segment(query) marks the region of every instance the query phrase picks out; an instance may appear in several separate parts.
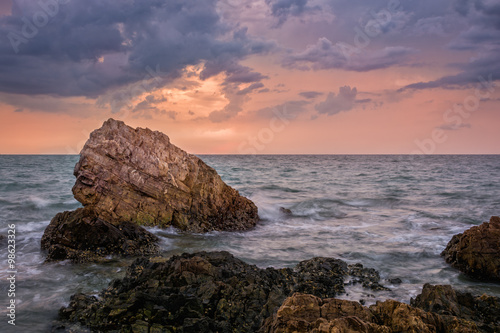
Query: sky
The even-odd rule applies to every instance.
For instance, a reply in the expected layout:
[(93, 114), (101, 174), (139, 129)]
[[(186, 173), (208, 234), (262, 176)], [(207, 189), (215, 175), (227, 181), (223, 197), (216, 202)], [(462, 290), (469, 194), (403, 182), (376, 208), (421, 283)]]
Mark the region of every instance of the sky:
[(130, 126), (162, 131), (179, 147), (196, 154), (500, 154), (500, 2), (491, 0), (219, 0), (0, 0), (0, 154), (78, 154), (91, 132), (109, 118), (122, 120)]

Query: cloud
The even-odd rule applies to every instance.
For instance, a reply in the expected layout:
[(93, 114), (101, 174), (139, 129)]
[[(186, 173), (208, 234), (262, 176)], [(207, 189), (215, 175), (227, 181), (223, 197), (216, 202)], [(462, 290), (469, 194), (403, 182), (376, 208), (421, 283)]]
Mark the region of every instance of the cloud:
[(271, 118), (276, 117), (278, 113), (282, 119), (284, 116), (286, 119), (291, 120), (296, 118), (300, 114), (309, 110), (306, 107), (311, 103), (308, 101), (298, 100), (300, 101), (289, 101), (273, 106), (260, 109), (255, 112), (258, 117), (265, 118)]
[(176, 111), (169, 110), (171, 111), (167, 111), (166, 114), (170, 119), (175, 120), (176, 120), (176, 118), (178, 114), (178, 112)]
[(443, 37), (447, 35), (444, 25), (446, 20), (440, 16), (436, 17), (428, 17), (419, 19), (414, 25), (413, 32), (418, 36), (433, 35)]
[(462, 51), (475, 52), (474, 56), (470, 58), (470, 61), (453, 65), (458, 71), (456, 74), (444, 76), (433, 81), (419, 82), (406, 86), (405, 89), (414, 89), (416, 90), (438, 88), (451, 89), (459, 89), (468, 87), (488, 78), (495, 81), (500, 79), (500, 64), (497, 59), (500, 52), (500, 4), (496, 2), (487, 0), (463, 1), (459, 0), (454, 2), (453, 7), (460, 16), (466, 17), (467, 23), (467, 28), (460, 33), (448, 44), (448, 48), (453, 51)]
[[(213, 111), (209, 114), (208, 119), (213, 122), (218, 123), (226, 121), (231, 119), (240, 113), (243, 109), (243, 105), (250, 100), (249, 94), (264, 87), (264, 84), (259, 81), (267, 77), (260, 75), (253, 75), (253, 72), (244, 70), (239, 74), (237, 74), (237, 79), (229, 77), (223, 85), (223, 91), (225, 98), (230, 102), (222, 109)], [(251, 84), (240, 90), (241, 83), (251, 83)]]
[(263, 86), (265, 85), (260, 82), (256, 82), (248, 86), (248, 87), (241, 90), (236, 93), (239, 95), (245, 95), (250, 93), (254, 90), (259, 89), (265, 87)]
[(459, 125), (449, 124), (444, 124), (436, 128), (449, 131), (457, 130), (461, 129), (466, 128), (468, 129), (472, 127), (470, 123), (463, 123)]
[(15, 94), (0, 93), (0, 100), (1, 102), (14, 107), (16, 112), (43, 112), (57, 114), (69, 114), (81, 117), (87, 117), (101, 112), (97, 109), (96, 109), (93, 103), (88, 102), (81, 98), (71, 98), (61, 101), (58, 97), (42, 95), (30, 96)]
[(315, 105), (315, 109), (317, 110), (319, 114), (335, 115), (343, 111), (348, 111), (354, 108), (356, 101), (357, 91), (356, 87), (352, 88), (349, 86), (339, 87), (339, 94), (335, 95), (332, 91), (328, 94), (326, 100), (320, 103)]
[(271, 10), (271, 14), (278, 19), (277, 26), (281, 26), (290, 16), (300, 16), (307, 12), (313, 12), (322, 9), (318, 6), (308, 6), (308, 0), (266, 0), (266, 2), (269, 6)]
[(163, 96), (159, 98), (153, 95), (148, 95), (145, 99), (137, 104), (131, 111), (134, 118), (140, 118), (151, 119), (155, 116), (162, 115), (167, 115), (171, 118), (175, 120), (176, 113), (172, 116), (172, 111), (167, 112), (163, 109), (159, 108), (157, 105), (167, 101), (167, 99)]
[(222, 20), (218, 11), (216, 0), (173, 0), (165, 1), (153, 0), (131, 1), (124, 0), (114, 1), (87, 0), (83, 1), (73, 1), (53, 7), (49, 13), (36, 1), (16, 1), (11, 14), (0, 17), (0, 35), (10, 37), (0, 39), (0, 91), (19, 94), (48, 94), (60, 96), (84, 96), (94, 98), (114, 89), (141, 82), (146, 79), (162, 79), (160, 85), (178, 78), (186, 66), (206, 64), (207, 69), (203, 74), (204, 78), (223, 72), (228, 73), (228, 80), (234, 82), (256, 82), (264, 76), (243, 66), (238, 66), (239, 61), (253, 54), (264, 54), (273, 48), (275, 44), (249, 37), (245, 29), (230, 25)]
[(318, 40), (316, 44), (310, 45), (303, 51), (286, 56), (282, 64), (285, 68), (292, 68), (302, 70), (344, 69), (345, 70), (363, 72), (399, 65), (406, 65), (409, 56), (418, 52), (413, 48), (398, 46), (385, 47), (377, 50), (362, 50), (343, 43), (338, 43), (334, 44), (328, 39), (323, 37)]
[(305, 92), (300, 92), (299, 95), (307, 99), (314, 99), (324, 94), (322, 92), (312, 91), (307, 91)]

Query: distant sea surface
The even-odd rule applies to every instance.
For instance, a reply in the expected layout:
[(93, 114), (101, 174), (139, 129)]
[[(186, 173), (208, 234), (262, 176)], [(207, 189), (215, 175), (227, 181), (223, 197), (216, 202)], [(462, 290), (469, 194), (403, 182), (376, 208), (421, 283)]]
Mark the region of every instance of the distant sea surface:
[[(422, 156), (372, 155), (266, 155), (252, 156), (230, 155), (199, 156), (218, 171), (224, 181), (255, 202), (262, 220), (255, 229), (244, 232), (216, 232), (205, 234), (185, 234), (172, 229), (148, 229), (161, 238), (162, 255), (167, 256), (184, 252), (224, 250), (249, 263), (262, 267), (292, 267), (300, 261), (317, 256), (336, 257), (351, 263), (359, 262), (380, 271), (382, 282), (392, 290), (378, 293), (350, 286), (342, 298), (356, 300), (363, 299), (368, 303), (389, 298), (405, 302), (419, 293), (424, 283), (447, 284), (478, 294), (487, 293), (500, 296), (500, 286), (470, 280), (446, 264), (440, 254), (452, 236), (500, 214), (500, 155)], [(16, 332), (47, 332), (60, 307), (68, 304), (70, 296), (78, 292), (96, 294), (113, 279), (122, 277), (130, 260), (112, 260), (105, 264), (74, 265), (66, 263), (43, 264), (44, 256), (40, 249), (40, 241), (44, 230), (54, 215), (65, 210), (73, 210), (81, 206), (72, 196), (71, 189), (74, 183), (73, 168), (79, 156), (18, 156), (2, 155), (0, 159), (0, 234), (7, 235), (7, 224), (15, 224), (17, 233)], [(0, 262), (0, 297), (1, 303), (0, 332), (14, 331), (7, 323), (6, 308), (8, 304), (7, 253), (4, 245)], [(288, 217), (279, 212), (280, 206), (290, 209), (294, 215)], [(392, 285), (384, 279), (397, 278), (404, 282), (399, 285)]]

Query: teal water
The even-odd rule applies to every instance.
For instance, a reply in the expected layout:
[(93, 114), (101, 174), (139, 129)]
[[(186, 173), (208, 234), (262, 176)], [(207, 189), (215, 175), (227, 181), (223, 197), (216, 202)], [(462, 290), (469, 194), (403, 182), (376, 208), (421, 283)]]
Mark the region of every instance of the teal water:
[[(220, 232), (193, 235), (181, 233), (173, 229), (149, 229), (160, 237), (163, 256), (201, 250), (226, 250), (247, 262), (263, 267), (291, 267), (301, 260), (317, 256), (337, 257), (351, 263), (357, 262), (380, 271), (383, 279), (399, 277), (404, 283), (393, 286), (386, 282), (392, 291), (376, 293), (350, 287), (343, 298), (357, 300), (363, 298), (369, 302), (389, 298), (407, 302), (420, 291), (424, 283), (451, 284), (460, 289), (500, 296), (500, 286), (472, 281), (448, 266), (439, 255), (453, 235), (488, 220), (491, 216), (500, 214), (500, 155), (444, 156), (376, 156), (344, 155), (292, 156), (288, 155), (230, 156), (199, 156), (219, 172), (223, 180), (257, 203), (262, 220), (254, 230), (236, 233)], [(7, 324), (7, 254), (4, 246), (0, 263), (0, 300), (4, 300), (1, 305), (0, 332), (47, 332), (60, 307), (68, 304), (70, 296), (76, 292), (97, 293), (113, 279), (122, 276), (130, 260), (112, 260), (105, 264), (72, 265), (68, 263), (43, 264), (45, 254), (40, 251), (40, 239), (51, 218), (59, 212), (81, 207), (72, 197), (71, 188), (74, 183), (73, 168), (79, 156), (0, 156), (0, 234), (7, 235), (7, 224), (15, 224), (17, 233), (16, 328)], [(279, 207), (291, 208), (293, 216), (287, 217), (279, 213)]]

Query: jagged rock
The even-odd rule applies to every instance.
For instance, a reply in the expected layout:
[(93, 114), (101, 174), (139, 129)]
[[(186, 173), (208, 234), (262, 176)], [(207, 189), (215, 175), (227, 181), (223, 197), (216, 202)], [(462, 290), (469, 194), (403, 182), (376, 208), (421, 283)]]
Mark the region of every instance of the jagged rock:
[(253, 265), (247, 264), (226, 252), (200, 252), (192, 254), (185, 254), (162, 260), (138, 259), (130, 266), (124, 279), (112, 281), (107, 289), (103, 290), (97, 297), (78, 294), (73, 296), (69, 306), (60, 310), (60, 322), (54, 326), (54, 331), (67, 329), (77, 322), (93, 331), (107, 332), (117, 330), (121, 332), (135, 332), (140, 326), (144, 331), (171, 332), (255, 332), (259, 330), (265, 318), (270, 318), (286, 297), (298, 291), (307, 291), (314, 295), (329, 298), (344, 292), (344, 280), (347, 276), (347, 264), (340, 260), (329, 258), (316, 258), (299, 263), (295, 268), (276, 269), (272, 268), (260, 269)]
[(348, 274), (354, 278), (348, 284), (355, 285), (361, 283), (363, 287), (381, 291), (382, 290), (390, 290), (390, 289), (380, 284), (380, 275), (375, 269), (371, 268), (364, 268), (362, 264), (358, 263), (357, 264), (349, 265), (348, 268)]
[(479, 226), (475, 226), (467, 230), (462, 234), (455, 235), (450, 241), (445, 249), (441, 254), (449, 264), (463, 272), (469, 276), (481, 280), (496, 282), (500, 282), (500, 217), (492, 216), (489, 223), (484, 223)]
[(361, 332), (366, 333), (394, 333), (398, 332), (425, 333), (481, 332), (473, 322), (456, 317), (443, 318), (441, 315), (392, 300), (377, 303), (369, 307), (365, 307), (357, 302), (330, 298), (324, 299), (311, 295), (297, 293), (285, 300), (272, 319), (268, 319), (260, 332), (265, 333), (318, 333), (322, 332), (349, 333)]
[(377, 329), (377, 326), (372, 324), (373, 316), (371, 312), (365, 307), (356, 302), (334, 299), (332, 298), (323, 300), (313, 295), (296, 293), (284, 301), (274, 316), (272, 320), (268, 320), (260, 332), (267, 333), (318, 332), (351, 332), (385, 332)]
[(456, 318), (460, 318), (470, 322), (474, 322), (480, 331), (485, 332), (500, 332), (500, 298), (487, 295), (483, 295), (479, 297), (466, 293), (454, 290), (450, 285), (435, 285), (425, 284), (421, 294), (411, 300), (410, 304), (423, 310), (439, 314), (445, 323), (454, 322)]
[(91, 209), (81, 208), (75, 211), (59, 213), (54, 217), (45, 231), (41, 241), (41, 248), (48, 251), (46, 261), (69, 260), (80, 263), (99, 260), (108, 255), (150, 255), (158, 252), (157, 237), (141, 227), (129, 222), (123, 222), (118, 225), (111, 224), (101, 219)]
[(119, 121), (108, 119), (101, 128), (92, 132), (80, 155), (80, 159), (75, 167), (74, 174), (77, 178), (73, 191), (74, 197), (85, 206), (91, 207), (100, 218), (113, 224), (128, 221), (141, 225), (167, 227), (172, 225), (182, 230), (197, 232), (204, 232), (214, 230), (244, 230), (253, 227), (258, 220), (257, 207), (249, 200), (241, 196), (237, 191), (225, 184), (215, 170), (193, 155), (189, 154), (172, 144), (166, 134), (141, 128), (134, 129)]

